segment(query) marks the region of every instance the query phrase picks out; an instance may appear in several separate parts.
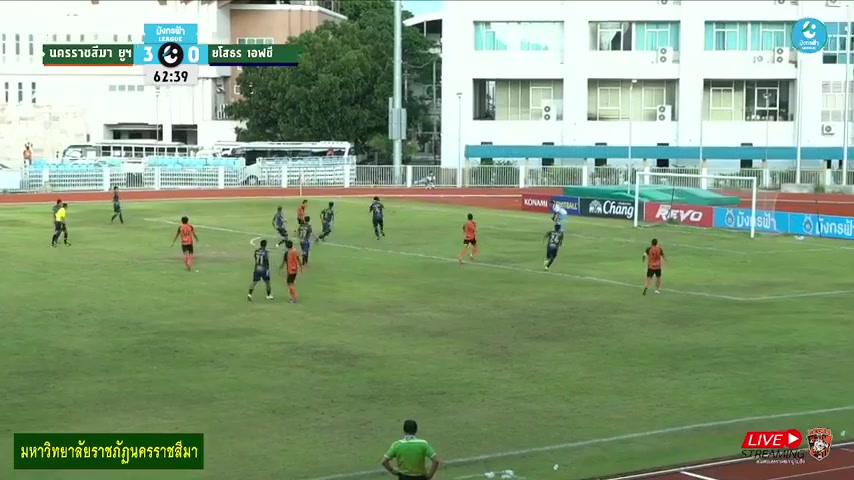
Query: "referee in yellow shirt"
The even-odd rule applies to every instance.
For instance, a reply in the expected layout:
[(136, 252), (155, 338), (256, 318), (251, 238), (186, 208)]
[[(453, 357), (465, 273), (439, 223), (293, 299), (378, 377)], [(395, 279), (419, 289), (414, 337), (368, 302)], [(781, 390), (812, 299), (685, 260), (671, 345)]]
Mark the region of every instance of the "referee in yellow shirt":
[[(435, 451), (428, 441), (416, 437), (418, 426), (415, 420), (406, 420), (403, 425), (404, 435), (403, 439), (394, 442), (385, 454), (381, 463), (386, 470), (400, 480), (431, 480), (439, 469), (439, 460)], [(427, 472), (426, 462), (429, 458), (432, 467)], [(390, 464), (394, 460), (396, 468)]]
[(70, 246), (68, 240), (68, 236), (66, 224), (66, 219), (68, 204), (63, 202), (61, 206), (54, 214), (54, 232), (51, 246), (56, 247), (61, 234), (63, 237), (63, 242), (66, 246)]

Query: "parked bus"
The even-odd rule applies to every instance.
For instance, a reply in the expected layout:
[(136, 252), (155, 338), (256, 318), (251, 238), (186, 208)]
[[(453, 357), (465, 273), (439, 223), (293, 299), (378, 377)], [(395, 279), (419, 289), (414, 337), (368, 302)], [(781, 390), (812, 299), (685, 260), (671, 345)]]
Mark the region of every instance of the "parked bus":
[(288, 164), (299, 164), (304, 166), (308, 163), (317, 163), (317, 167), (326, 159), (339, 164), (349, 162), (349, 158), (352, 154), (352, 145), (347, 142), (329, 141), (325, 142), (257, 142), (241, 143), (224, 149), (221, 155), (227, 158), (244, 158), (245, 166), (242, 183), (251, 185), (268, 184), (269, 180), (264, 172), (269, 172), (271, 167)]
[(115, 140), (84, 144), (74, 144), (65, 148), (62, 155), (62, 161), (68, 161), (90, 159), (95, 159), (101, 157), (108, 157), (134, 159), (141, 159), (153, 156), (182, 157), (193, 157), (199, 151), (201, 147), (175, 142), (161, 142), (150, 140)]

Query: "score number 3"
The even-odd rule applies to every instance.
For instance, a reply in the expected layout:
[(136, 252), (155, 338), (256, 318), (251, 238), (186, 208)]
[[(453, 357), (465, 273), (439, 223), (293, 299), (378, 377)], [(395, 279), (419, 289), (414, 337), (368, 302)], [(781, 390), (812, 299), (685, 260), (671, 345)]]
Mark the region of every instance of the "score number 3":
[[(187, 49), (187, 63), (193, 64), (197, 64), (199, 61), (199, 50), (197, 46), (193, 45)], [(146, 44), (145, 49), (145, 55), (144, 62), (148, 63), (154, 61), (153, 47)]]

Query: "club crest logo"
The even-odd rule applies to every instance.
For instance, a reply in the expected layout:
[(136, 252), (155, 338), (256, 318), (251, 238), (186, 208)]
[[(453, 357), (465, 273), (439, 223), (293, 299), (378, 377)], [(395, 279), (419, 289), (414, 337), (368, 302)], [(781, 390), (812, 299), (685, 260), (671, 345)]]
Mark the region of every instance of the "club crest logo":
[(735, 215), (732, 209), (727, 209), (725, 217), (725, 223), (727, 227), (733, 227), (735, 224)]
[(824, 428), (814, 428), (808, 430), (809, 454), (818, 461), (821, 461), (828, 457), (830, 453), (832, 442), (832, 433), (830, 429)]
[(809, 215), (805, 215), (803, 225), (803, 231), (808, 235), (812, 234), (814, 225), (813, 226), (813, 221), (810, 215), (808, 214)]

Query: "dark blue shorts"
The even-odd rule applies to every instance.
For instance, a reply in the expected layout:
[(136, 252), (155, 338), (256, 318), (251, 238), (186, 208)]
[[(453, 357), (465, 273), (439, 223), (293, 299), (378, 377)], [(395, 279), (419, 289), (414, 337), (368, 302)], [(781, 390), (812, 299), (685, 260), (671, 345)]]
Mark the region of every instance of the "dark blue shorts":
[(301, 242), (301, 249), (303, 253), (307, 253), (310, 249), (311, 243), (309, 242)]
[(55, 220), (54, 225), (55, 232), (62, 232), (63, 230), (63, 223), (59, 221), (56, 221)]
[(373, 220), (373, 225), (375, 226), (379, 226), (383, 225), (383, 217), (374, 217)]
[(328, 233), (332, 231), (332, 224), (330, 223), (323, 223), (322, 226), (322, 232), (324, 233)]
[(253, 281), (255, 282), (262, 281), (266, 282), (270, 281), (270, 275), (269, 270), (255, 270), (253, 273)]
[(557, 257), (559, 248), (554, 247), (548, 247), (547, 250), (546, 254), (546, 258), (551, 259), (553, 259)]
[(121, 205), (118, 203), (114, 203), (113, 207), (114, 211), (114, 213), (120, 213), (121, 211)]
[(288, 237), (288, 233), (286, 229), (283, 227), (281, 228), (277, 228), (276, 230), (278, 234), (282, 237)]

